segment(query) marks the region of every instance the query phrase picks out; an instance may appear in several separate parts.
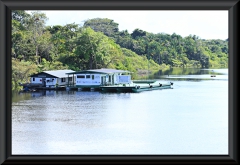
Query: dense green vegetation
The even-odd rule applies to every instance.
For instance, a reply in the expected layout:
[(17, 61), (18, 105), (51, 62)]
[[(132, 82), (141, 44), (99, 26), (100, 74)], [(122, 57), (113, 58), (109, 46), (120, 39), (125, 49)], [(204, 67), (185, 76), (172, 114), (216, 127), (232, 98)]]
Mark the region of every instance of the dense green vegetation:
[(19, 90), (19, 82), (27, 82), (29, 75), (46, 70), (66, 69), (79, 70), (105, 68), (113, 68), (133, 71), (133, 78), (138, 78), (147, 74), (148, 70), (152, 73), (172, 67), (199, 67), (203, 68), (218, 67), (228, 67), (228, 40), (203, 40), (194, 35), (190, 35), (184, 38), (174, 33), (172, 35), (160, 33), (156, 34), (150, 33), (140, 29), (136, 29), (130, 34), (127, 30), (119, 31), (117, 23), (110, 19), (95, 18), (85, 21), (83, 27), (74, 23), (63, 26), (58, 25), (50, 26), (45, 25), (47, 18), (45, 14), (40, 12), (34, 12), (29, 14), (22, 10), (12, 11), (12, 72), (13, 90)]

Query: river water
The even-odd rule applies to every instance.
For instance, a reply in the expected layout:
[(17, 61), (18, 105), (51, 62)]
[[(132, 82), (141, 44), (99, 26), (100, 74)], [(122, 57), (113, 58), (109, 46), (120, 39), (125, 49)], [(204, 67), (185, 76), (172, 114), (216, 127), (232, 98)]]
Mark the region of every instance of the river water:
[[(184, 154), (191, 155), (228, 155), (228, 69), (203, 70), (199, 69), (174, 69), (169, 71), (156, 73), (154, 78), (162, 80), (174, 82), (173, 89), (168, 89), (142, 92), (140, 93), (103, 93), (95, 91), (43, 91), (31, 93), (24, 93), (13, 95), (12, 102), (12, 155), (32, 155), (56, 155), (60, 154), (81, 155), (131, 154), (170, 155), (180, 155)], [(210, 77), (213, 73), (217, 77)]]

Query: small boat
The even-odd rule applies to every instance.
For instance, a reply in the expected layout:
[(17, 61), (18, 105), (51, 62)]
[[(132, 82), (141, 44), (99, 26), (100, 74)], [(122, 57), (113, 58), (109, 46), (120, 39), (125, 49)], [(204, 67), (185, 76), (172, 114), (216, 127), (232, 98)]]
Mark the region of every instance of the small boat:
[(211, 77), (216, 77), (215, 73), (214, 75), (214, 70), (212, 70), (213, 74), (211, 74)]
[(136, 92), (149, 91), (153, 90), (166, 89), (171, 89), (173, 84), (172, 82), (164, 83), (158, 83), (154, 82), (156, 83), (142, 85), (134, 86), (136, 87), (132, 89), (132, 92)]

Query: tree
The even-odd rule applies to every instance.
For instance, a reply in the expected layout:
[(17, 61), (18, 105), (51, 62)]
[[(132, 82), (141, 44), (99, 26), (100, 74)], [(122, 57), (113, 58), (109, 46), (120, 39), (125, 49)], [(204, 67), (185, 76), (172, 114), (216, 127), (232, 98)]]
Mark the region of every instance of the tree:
[(12, 90), (16, 90), (17, 91), (21, 90), (21, 86), (18, 84), (23, 83), (29, 82), (29, 76), (37, 72), (37, 66), (34, 64), (28, 61), (21, 61), (17, 59), (13, 59), (12, 62)]
[(13, 22), (18, 22), (19, 24), (17, 31), (18, 30), (26, 30), (26, 29), (28, 22), (29, 19), (31, 15), (27, 13), (23, 10), (13, 10), (12, 13), (12, 18)]
[(62, 26), (58, 25), (52, 26), (45, 26), (47, 18), (45, 14), (40, 12), (33, 12), (29, 14), (22, 10), (14, 10), (12, 13), (12, 56), (15, 60), (33, 62), (37, 65), (38, 71), (62, 68), (68, 68), (75, 70), (102, 68), (113, 68), (124, 69), (136, 72), (149, 70), (153, 70), (168, 66), (183, 67), (201, 67), (205, 68), (212, 67), (227, 67), (228, 63), (228, 40), (203, 40), (195, 35), (190, 35), (184, 38), (174, 32), (172, 35), (164, 33), (153, 34), (140, 29), (136, 29), (130, 34), (127, 30), (119, 31), (117, 23), (110, 19), (106, 18), (96, 18), (85, 21), (82, 28), (77, 24), (73, 23)]
[(107, 18), (94, 18), (96, 19), (92, 19), (86, 20), (83, 26), (84, 28), (89, 27), (93, 29), (93, 30), (97, 32), (101, 32), (105, 34), (107, 36), (111, 37), (115, 37), (115, 36), (118, 32), (119, 31), (118, 27), (118, 23), (116, 23), (112, 20)]
[(133, 39), (137, 39), (135, 38), (140, 37), (146, 36), (147, 33), (145, 33), (147, 32), (140, 29), (135, 29), (132, 33), (131, 35)]
[(63, 56), (59, 59), (62, 61), (67, 62), (67, 58), (72, 60), (68, 62), (68, 65), (70, 65), (75, 68), (79, 70), (104, 68), (105, 67), (114, 67), (115, 62), (121, 59), (122, 53), (119, 45), (117, 45), (114, 41), (103, 34), (102, 33), (93, 31), (91, 28), (83, 28), (78, 34), (76, 38), (75, 37), (74, 42), (76, 46), (74, 50), (72, 55), (68, 57), (64, 56)]
[(43, 35), (47, 32), (44, 32), (45, 24), (47, 20), (48, 19), (44, 13), (38, 12), (32, 12), (32, 14), (28, 21), (27, 25), (27, 29), (32, 32), (31, 35), (30, 39), (32, 44), (34, 45), (35, 49), (35, 59), (37, 64), (41, 63), (41, 54), (39, 54), (40, 45), (41, 47), (44, 43), (46, 49), (47, 45), (51, 44), (50, 43), (50, 38), (43, 40), (46, 42), (43, 42), (42, 37), (43, 39), (42, 35)]
[(27, 22), (30, 17), (30, 15), (24, 11), (22, 10), (13, 10), (12, 13), (12, 57), (14, 58), (23, 59), (27, 56), (28, 52), (27, 50), (26, 52), (26, 45), (28, 38), (27, 31), (26, 26), (27, 28)]

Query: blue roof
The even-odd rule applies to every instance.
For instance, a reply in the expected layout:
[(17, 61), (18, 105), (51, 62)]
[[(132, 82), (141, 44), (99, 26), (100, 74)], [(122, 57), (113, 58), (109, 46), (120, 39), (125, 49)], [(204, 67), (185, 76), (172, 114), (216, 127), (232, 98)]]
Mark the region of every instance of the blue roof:
[(107, 74), (118, 73), (131, 73), (128, 71), (123, 70), (111, 69), (104, 68), (100, 69), (97, 69), (87, 70), (72, 72), (66, 74), (70, 74), (85, 73), (103, 73)]

